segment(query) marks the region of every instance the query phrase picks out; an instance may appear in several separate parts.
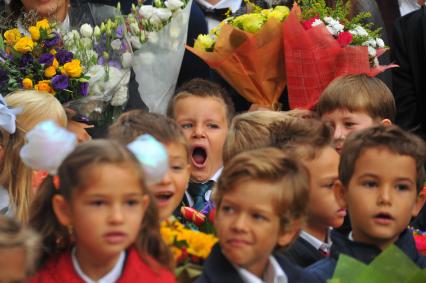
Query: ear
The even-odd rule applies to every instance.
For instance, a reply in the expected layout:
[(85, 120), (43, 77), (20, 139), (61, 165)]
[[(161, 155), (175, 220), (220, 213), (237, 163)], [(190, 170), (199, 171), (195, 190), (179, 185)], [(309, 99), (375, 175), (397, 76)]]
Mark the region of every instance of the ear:
[(68, 203), (63, 196), (59, 195), (54, 195), (52, 201), (52, 205), (54, 213), (56, 216), (58, 220), (62, 225), (67, 227), (72, 225), (72, 222), (71, 211)]
[(390, 119), (384, 119), (379, 122), (383, 125), (388, 126), (392, 125), (392, 123)]
[(413, 209), (412, 214), (413, 217), (417, 216), (421, 209), (424, 207), (425, 203), (425, 196), (423, 191), (421, 191), (418, 195), (416, 201), (416, 202)]
[(343, 185), (340, 180), (337, 180), (333, 188), (335, 196), (337, 202), (340, 207), (347, 207), (347, 203), (345, 199), (345, 189)]
[(281, 232), (278, 238), (277, 245), (281, 247), (285, 247), (292, 242), (295, 238), (300, 232), (302, 224), (300, 220), (296, 220), (291, 223), (291, 227)]

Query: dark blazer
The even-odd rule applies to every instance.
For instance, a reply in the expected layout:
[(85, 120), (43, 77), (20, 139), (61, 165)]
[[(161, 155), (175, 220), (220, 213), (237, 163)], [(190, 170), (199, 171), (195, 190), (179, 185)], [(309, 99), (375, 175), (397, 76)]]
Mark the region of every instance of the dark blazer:
[[(331, 249), (331, 256), (317, 262), (305, 269), (317, 279), (323, 282), (331, 278), (335, 270), (338, 258), (341, 253), (345, 254), (363, 262), (363, 263), (368, 264), (377, 256), (381, 253), (381, 250), (375, 246), (352, 241), (347, 237), (333, 231), (331, 235), (333, 243)], [(412, 233), (406, 228), (394, 244), (398, 247), (411, 259), (420, 267), (422, 268), (426, 267), (426, 257), (422, 256), (418, 253)]]
[(394, 60), (401, 67), (393, 69), (393, 88), (397, 109), (396, 123), (403, 128), (419, 135), (426, 139), (426, 49), (426, 11), (424, 7), (419, 10), (415, 11), (400, 18), (396, 21), (394, 31), (394, 44), (391, 49)]
[[(197, 283), (244, 283), (238, 272), (235, 268), (222, 253), (220, 246), (217, 243), (213, 248), (211, 253), (205, 262), (203, 272), (200, 278), (195, 281)], [(312, 276), (308, 274), (302, 269), (294, 265), (284, 257), (277, 255), (273, 255), (287, 276), (289, 283), (295, 282), (299, 283), (300, 282), (306, 283), (313, 282), (318, 282)]]
[(318, 261), (325, 257), (320, 251), (313, 246), (306, 240), (299, 236), (293, 244), (281, 252), (283, 255), (293, 263), (303, 268), (313, 264)]

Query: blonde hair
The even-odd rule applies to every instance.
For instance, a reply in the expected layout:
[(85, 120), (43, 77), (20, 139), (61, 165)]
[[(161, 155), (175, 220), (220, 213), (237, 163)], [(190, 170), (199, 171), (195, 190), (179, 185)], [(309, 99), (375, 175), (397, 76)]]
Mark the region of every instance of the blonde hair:
[(340, 77), (332, 81), (323, 92), (320, 97), (316, 109), (320, 117), (325, 114), (338, 109), (346, 109), (351, 112), (356, 111), (361, 111), (367, 113), (373, 120), (384, 119), (389, 119), (394, 122), (396, 111), (396, 107), (394, 98), (391, 91), (389, 89), (380, 79), (368, 76), (364, 74), (358, 74), (356, 75), (349, 75)]
[(1, 166), (0, 180), (0, 184), (8, 190), (10, 200), (14, 213), (19, 220), (25, 223), (28, 217), (28, 212), (30, 201), (30, 196), (32, 181), (32, 170), (24, 165), (19, 156), (20, 151), (25, 142), (25, 134), (40, 122), (46, 120), (53, 120), (58, 122), (60, 126), (66, 127), (67, 121), (67, 117), (64, 109), (58, 100), (52, 95), (48, 93), (31, 90), (21, 90), (10, 94), (4, 98), (9, 107), (22, 109), (16, 117), (16, 130), (14, 134), (10, 134), (2, 129), (0, 129), (1, 135), (1, 146), (4, 151), (4, 155)]
[(223, 150), (223, 162), (225, 163), (238, 153), (248, 150), (271, 146), (271, 136), (270, 125), (277, 121), (284, 121), (294, 118), (286, 112), (266, 111), (256, 111), (254, 112), (249, 112), (240, 114), (234, 117), (230, 126), (225, 142)]
[(280, 219), (280, 229), (283, 231), (288, 231), (294, 221), (303, 221), (305, 217), (309, 194), (309, 175), (307, 169), (300, 163), (295, 160), (288, 157), (285, 153), (278, 149), (274, 148), (263, 148), (240, 153), (233, 158), (226, 164), (218, 181), (216, 190), (213, 196), (218, 208), (220, 206), (224, 195), (232, 191), (238, 183), (257, 180), (280, 184), (279, 189), (276, 190), (274, 200), (274, 208)]

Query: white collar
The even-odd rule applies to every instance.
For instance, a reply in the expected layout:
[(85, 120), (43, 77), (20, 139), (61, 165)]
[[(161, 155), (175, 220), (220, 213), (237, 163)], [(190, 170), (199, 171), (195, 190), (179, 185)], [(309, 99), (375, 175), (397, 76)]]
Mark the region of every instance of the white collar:
[(216, 184), (223, 170), (223, 167), (222, 167), (220, 168), (216, 171), (216, 173), (209, 179), (215, 182)]
[(353, 242), (354, 241), (353, 237), (353, 233), (351, 230), (350, 233), (348, 235), (348, 239)]
[(75, 254), (76, 254), (76, 248), (74, 247), (71, 254), (72, 258), (72, 262), (74, 269), (82, 280), (83, 280), (87, 283), (113, 283), (117, 281), (120, 277), (122, 273), (124, 266), (126, 256), (124, 251), (121, 252), (119, 258), (117, 262), (110, 272), (109, 272), (104, 276), (98, 280), (97, 281), (93, 280), (84, 273), (81, 269)]
[(307, 232), (303, 230), (300, 232), (299, 236), (310, 244), (316, 249), (318, 250), (324, 248), (330, 249), (330, 248), (332, 244), (330, 234), (331, 229), (328, 229), (327, 232), (327, 243), (323, 242)]
[(238, 272), (244, 283), (287, 283), (288, 279), (285, 273), (279, 264), (273, 256), (269, 256), (269, 263), (265, 271), (263, 278), (261, 279), (252, 273), (245, 269), (235, 266)]
[(219, 9), (230, 8), (233, 13), (237, 11), (241, 6), (242, 2), (242, 0), (222, 0), (215, 4), (211, 4), (206, 0), (197, 0), (198, 3), (203, 6), (209, 9)]
[[(220, 167), (210, 179), (209, 181), (214, 181), (216, 184), (223, 170), (223, 167)], [(187, 190), (185, 191), (185, 195), (187, 199), (189, 205), (191, 208), (194, 204), (194, 202), (191, 196)], [(212, 190), (208, 190), (210, 191), (206, 192), (205, 199), (207, 201), (209, 201), (211, 196)]]

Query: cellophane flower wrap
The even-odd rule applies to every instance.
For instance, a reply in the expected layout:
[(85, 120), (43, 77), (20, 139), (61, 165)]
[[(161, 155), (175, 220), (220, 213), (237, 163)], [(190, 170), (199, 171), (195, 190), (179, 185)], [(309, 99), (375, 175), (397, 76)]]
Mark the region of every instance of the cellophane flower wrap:
[(161, 233), (164, 240), (169, 246), (173, 254), (177, 268), (176, 267), (175, 273), (179, 283), (193, 282), (202, 272), (202, 265), (210, 253), (213, 246), (219, 240), (213, 235), (204, 233), (199, 231), (195, 231), (186, 227), (181, 223), (172, 217), (171, 219), (162, 222), (161, 227)]
[(371, 263), (367, 265), (359, 261), (344, 254), (340, 254), (337, 264), (333, 277), (333, 278), (327, 281), (329, 283), (363, 283), (367, 282), (372, 283), (409, 283), (426, 282), (426, 269), (421, 269), (402, 251), (396, 246), (392, 245), (375, 258)]
[(139, 85), (138, 89), (142, 100), (148, 107), (150, 112), (165, 114), (167, 109), (168, 102), (174, 93), (184, 54), (188, 27), (189, 17), (192, 1), (182, 0), (157, 0), (151, 5), (143, 5), (140, 3), (132, 8), (132, 13), (128, 17), (128, 24), (132, 46), (134, 50), (134, 54), (132, 64), (136, 79)]
[(375, 76), (383, 71), (397, 65), (380, 66), (377, 58), (387, 50), (383, 41), (379, 36), (381, 30), (371, 30), (371, 24), (362, 24), (363, 20), (369, 17), (369, 13), (362, 13), (348, 21), (349, 7), (338, 0), (335, 9), (327, 7), (324, 0), (317, 1), (309, 0), (300, 1), (301, 7), (295, 4), (288, 18), (283, 25), (284, 41), (285, 66), (287, 78), (290, 108), (311, 109), (318, 101), (320, 94), (333, 79), (343, 75), (364, 73), (370, 76)]
[(251, 103), (260, 105), (269, 108), (277, 108), (278, 100), (286, 84), (283, 59), (282, 23), (290, 12), (286, 6), (278, 6), (273, 9), (256, 9), (256, 12), (228, 18), (221, 23), (207, 35), (199, 35), (193, 47), (186, 47), (205, 61), (210, 67), (214, 69), (242, 96)]
[(73, 53), (63, 47), (63, 41), (60, 35), (55, 29), (55, 24), (51, 23), (47, 20), (41, 20), (35, 22), (24, 31), (16, 27), (8, 30), (0, 37), (0, 92), (7, 94), (18, 89), (32, 89), (48, 92), (55, 96), (62, 103), (87, 95), (87, 88), (88, 78), (83, 67), (78, 59), (74, 57)]

